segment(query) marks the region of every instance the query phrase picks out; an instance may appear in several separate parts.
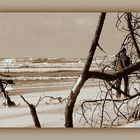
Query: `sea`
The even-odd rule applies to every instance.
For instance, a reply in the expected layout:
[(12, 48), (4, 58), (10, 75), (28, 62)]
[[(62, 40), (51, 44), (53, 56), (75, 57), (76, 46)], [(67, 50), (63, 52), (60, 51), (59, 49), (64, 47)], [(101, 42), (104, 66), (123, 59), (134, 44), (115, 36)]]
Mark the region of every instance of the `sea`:
[[(61, 89), (68, 88), (72, 87), (78, 77), (81, 73), (83, 69), (84, 65), (86, 61), (86, 58), (39, 58), (33, 57), (35, 58), (0, 58), (0, 78), (4, 80), (9, 80), (9, 79), (13, 80), (15, 84), (13, 85), (9, 85), (5, 88), (9, 91), (13, 93), (20, 92), (28, 92), (35, 91)], [(97, 63), (102, 63), (103, 59), (104, 58), (98, 57), (97, 58), (93, 60), (91, 66), (90, 70), (98, 70), (99, 68), (99, 64), (97, 68)], [(86, 82), (85, 86), (96, 86), (97, 84), (96, 80), (91, 79)], [(112, 57), (108, 57), (106, 60), (112, 59)]]

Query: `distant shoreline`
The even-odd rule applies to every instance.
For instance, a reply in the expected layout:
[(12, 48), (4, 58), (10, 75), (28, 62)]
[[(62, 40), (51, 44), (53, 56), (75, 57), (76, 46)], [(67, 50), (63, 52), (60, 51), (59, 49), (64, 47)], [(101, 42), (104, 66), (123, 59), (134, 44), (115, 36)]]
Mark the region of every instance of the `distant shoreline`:
[[(41, 92), (57, 91), (69, 90), (69, 92), (72, 88), (74, 84), (70, 84), (72, 85), (65, 85), (59, 86), (55, 87), (57, 86), (53, 87), (47, 87), (47, 86), (42, 88), (41, 86), (41, 88), (37, 87), (33, 87), (31, 88), (32, 87), (26, 88), (27, 87), (20, 89), (15, 89), (9, 90), (9, 94), (10, 96), (24, 94), (34, 93)], [(84, 88), (97, 87), (94, 85), (90, 85), (86, 84), (82, 87)]]

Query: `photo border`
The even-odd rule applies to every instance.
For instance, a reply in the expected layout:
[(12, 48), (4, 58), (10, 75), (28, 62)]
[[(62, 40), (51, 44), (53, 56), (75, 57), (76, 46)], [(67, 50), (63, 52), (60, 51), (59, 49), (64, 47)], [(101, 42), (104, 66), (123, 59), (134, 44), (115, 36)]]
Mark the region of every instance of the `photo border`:
[[(0, 3), (0, 12), (98, 12), (103, 11), (112, 12), (133, 11), (131, 12), (140, 11), (140, 1), (138, 0), (45, 0), (47, 1), (41, 0), (1, 0)], [(19, 129), (13, 128), (7, 129), (0, 129), (0, 138), (6, 140), (12, 139), (13, 140), (19, 140), (32, 139), (36, 140), (40, 139), (43, 140), (49, 139), (54, 140), (58, 139), (65, 140), (73, 140), (71, 139), (86, 140), (84, 139), (93, 140), (101, 140), (99, 139), (109, 140), (128, 139), (126, 140), (139, 139), (140, 137), (140, 129), (87, 129), (83, 129), (85, 128), (79, 129), (65, 129), (60, 128), (56, 129), (57, 128), (49, 129), (51, 128), (41, 129), (24, 129), (26, 128)]]
[(138, 0), (0, 0), (0, 12), (99, 12), (104, 11), (109, 12), (134, 11), (139, 11), (140, 9), (140, 1)]

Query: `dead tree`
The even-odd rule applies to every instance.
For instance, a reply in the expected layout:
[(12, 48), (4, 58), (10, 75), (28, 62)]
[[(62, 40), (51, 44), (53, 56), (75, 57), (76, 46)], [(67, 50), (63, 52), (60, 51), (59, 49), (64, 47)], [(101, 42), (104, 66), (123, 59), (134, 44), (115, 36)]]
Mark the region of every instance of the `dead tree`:
[[(101, 126), (103, 125), (103, 121), (104, 107), (106, 103), (106, 101), (110, 100), (114, 102), (112, 103), (116, 106), (115, 101), (110, 94), (111, 99), (107, 99), (107, 97), (109, 93), (109, 91), (113, 89), (117, 90), (117, 87), (114, 86), (114, 84), (110, 83), (124, 76), (127, 76), (133, 73), (134, 72), (139, 71), (140, 67), (140, 61), (136, 61), (131, 65), (128, 67), (119, 72), (99, 70), (89, 71), (91, 63), (95, 52), (98, 45), (99, 47), (99, 42), (98, 44), (99, 38), (101, 33), (105, 18), (106, 13), (101, 13), (98, 24), (91, 47), (90, 51), (88, 56), (82, 73), (77, 80), (74, 85), (70, 93), (66, 107), (65, 112), (65, 126), (68, 127), (73, 127), (73, 111), (77, 97), (79, 94), (82, 87), (87, 80), (87, 79), (91, 78), (104, 80), (105, 82), (109, 83), (109, 86), (111, 86), (106, 93), (106, 95), (104, 99), (100, 99), (103, 101), (101, 125)], [(139, 58), (139, 48), (135, 38), (134, 34), (136, 35), (137, 32), (134, 33), (134, 25), (133, 27), (132, 24), (130, 28), (130, 14), (126, 16), (126, 13), (122, 15), (125, 16), (125, 20), (127, 20), (129, 30), (127, 30), (126, 28), (127, 33), (129, 31), (129, 32), (124, 41), (122, 45), (123, 47), (129, 44), (133, 46), (133, 44), (135, 48)], [(135, 95), (129, 95), (124, 92), (120, 90), (121, 93), (127, 97), (126, 100), (126, 101), (136, 97), (139, 97), (140, 94), (139, 93)], [(119, 109), (118, 107), (115, 107), (117, 110), (116, 114), (118, 115), (117, 111), (118, 112), (125, 118), (127, 119), (125, 115), (120, 111), (120, 108), (123, 105), (124, 101), (124, 99), (122, 103), (121, 100), (117, 100), (117, 101), (121, 103)], [(131, 40), (130, 38), (131, 35)]]
[(88, 71), (89, 73), (90, 66), (92, 62), (94, 54), (96, 49), (99, 44), (99, 41), (100, 35), (102, 31), (102, 29), (104, 22), (106, 14), (107, 13), (101, 13), (97, 27), (96, 32), (95, 30), (95, 35), (93, 40), (91, 46), (88, 57), (87, 58), (84, 68), (82, 73), (77, 80), (72, 89), (66, 106), (65, 113), (65, 127), (73, 127), (73, 111), (74, 107), (77, 97), (79, 94), (81, 89), (85, 82), (88, 78), (87, 75), (88, 77)]
[[(9, 107), (14, 106), (15, 106), (15, 104), (10, 98), (7, 91), (5, 89), (8, 84), (12, 84), (13, 85), (14, 84), (13, 80), (0, 80), (0, 84), (1, 92), (5, 101), (4, 104), (4, 105)], [(5, 83), (6, 86), (4, 86)]]
[[(39, 102), (37, 104), (35, 107), (34, 105), (29, 103), (21, 94), (20, 96), (29, 107), (30, 108), (30, 112), (32, 116), (33, 121), (35, 125), (35, 127), (40, 128), (41, 128), (41, 126), (37, 115), (36, 108), (36, 107), (37, 106)], [(40, 99), (39, 100), (40, 102)]]
[[(99, 91), (98, 96), (94, 99), (86, 99), (80, 103), (82, 108), (78, 110), (77, 114), (81, 115), (80, 121), (83, 120), (83, 125), (86, 125), (92, 127), (115, 127), (119, 125), (122, 125), (129, 122), (140, 119), (140, 109), (139, 107), (140, 101), (139, 76), (139, 63), (140, 54), (139, 47), (139, 36), (140, 38), (139, 31), (140, 27), (139, 22), (140, 16), (137, 14), (135, 15), (131, 13), (125, 13), (120, 16), (118, 21), (117, 24), (117, 28), (120, 23), (123, 24), (121, 30), (124, 30), (127, 34), (122, 44), (121, 49), (121, 50), (125, 48), (129, 51), (129, 55), (132, 59), (133, 57), (133, 62), (131, 66), (127, 69), (121, 70), (122, 74), (122, 75), (115, 77), (112, 75), (117, 75), (120, 73), (113, 73), (113, 70), (116, 71), (116, 68), (113, 68), (110, 64), (110, 63), (106, 58), (106, 64), (103, 64), (103, 71), (102, 69), (103, 74), (94, 71), (89, 71), (89, 74), (90, 73), (94, 72), (94, 76), (92, 76), (92, 74), (89, 75), (89, 78), (99, 78), (103, 83), (103, 85), (99, 86)], [(123, 77), (123, 75), (125, 76), (129, 76), (130, 82), (129, 91), (131, 88), (131, 93), (132, 94), (128, 95), (126, 93), (116, 86), (116, 80)], [(113, 90), (115, 90), (126, 96), (126, 98), (117, 100), (114, 96), (115, 95)], [(126, 26), (122, 23), (127, 23), (126, 29), (125, 27)], [(126, 22), (122, 22), (123, 19)], [(111, 71), (110, 69), (112, 69), (112, 73)], [(106, 72), (106, 76), (104, 75)], [(107, 70), (109, 69), (110, 71)], [(98, 76), (95, 75), (97, 74)]]

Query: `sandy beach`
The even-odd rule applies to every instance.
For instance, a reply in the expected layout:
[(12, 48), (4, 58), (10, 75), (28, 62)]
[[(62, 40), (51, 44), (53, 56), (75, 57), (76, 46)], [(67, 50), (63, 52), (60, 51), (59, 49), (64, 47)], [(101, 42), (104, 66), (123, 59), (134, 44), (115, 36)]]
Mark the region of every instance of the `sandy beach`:
[[(48, 96), (41, 101), (37, 107), (37, 112), (42, 128), (54, 127), (64, 127), (65, 119), (64, 117), (65, 109), (66, 102), (61, 103), (57, 100), (49, 101), (49, 96), (56, 97), (58, 97), (67, 98), (70, 92), (70, 88), (66, 87), (68, 88), (62, 89), (47, 90), (42, 89), (42, 91), (35, 91), (33, 90), (28, 93), (28, 91), (23, 91), (24, 95), (23, 95), (28, 102), (32, 104), (36, 105), (40, 97), (43, 97)], [(31, 116), (29, 108), (25, 102), (20, 97), (18, 92), (16, 92), (17, 94), (9, 96), (11, 97), (11, 99), (18, 105), (15, 107), (7, 108), (2, 105), (3, 101), (3, 98), (0, 98), (0, 108), (1, 112), (0, 119), (0, 127), (7, 127), (5, 128), (12, 127), (30, 127), (34, 128), (35, 127)], [(84, 87), (81, 91), (81, 92), (77, 100), (77, 104), (80, 100), (84, 100), (85, 98), (89, 98), (90, 100), (93, 96), (97, 95), (94, 87)], [(79, 118), (76, 118), (75, 116), (75, 125), (76, 127), (80, 127)]]
[[(83, 64), (84, 63), (82, 59), (66, 59), (52, 58), (48, 59), (40, 58), (18, 58), (12, 59), (2, 58), (0, 64), (0, 78), (4, 80), (7, 79), (12, 79), (15, 84), (13, 85), (9, 85), (5, 88), (12, 101), (14, 101), (17, 107), (12, 107), (8, 108), (3, 105), (4, 101), (1, 93), (0, 96), (0, 108), (1, 112), (0, 117), (0, 128), (10, 128), (8, 127), (17, 128), (35, 128), (35, 126), (28, 106), (23, 100), (20, 96), (21, 95), (31, 104), (36, 105), (41, 97), (41, 100), (36, 108), (37, 114), (42, 128), (65, 128), (65, 109), (67, 100), (71, 90), (78, 77), (82, 72)], [(126, 118), (123, 118), (120, 114), (119, 121), (116, 115), (118, 115), (114, 109), (114, 105), (112, 101), (105, 103), (104, 119), (101, 118), (102, 114), (103, 104), (104, 99), (107, 92), (105, 86), (102, 81), (95, 79), (88, 79), (82, 88), (78, 97), (74, 108), (73, 117), (74, 128), (100, 127), (101, 121), (103, 119), (105, 124), (101, 127), (117, 127), (128, 123)], [(115, 104), (119, 107), (121, 107), (121, 111), (127, 115), (128, 111), (127, 101), (122, 106), (122, 102)], [(91, 103), (86, 104), (84, 110), (82, 110), (80, 105), (86, 100), (97, 100), (95, 99), (102, 100), (101, 102)], [(115, 93), (113, 90), (113, 99), (116, 99)], [(133, 101), (130, 105), (130, 110), (132, 110), (131, 107), (133, 107)], [(108, 94), (107, 98), (111, 99), (110, 95)], [(96, 67), (92, 67), (92, 69), (97, 69)], [(82, 113), (84, 113), (85, 119)], [(131, 91), (132, 93), (135, 91)], [(112, 122), (114, 123), (112, 126)]]
[[(39, 104), (36, 109), (41, 125), (41, 127), (45, 128), (52, 127), (64, 127), (65, 119), (64, 115), (65, 111), (66, 102), (69, 95), (71, 89), (79, 75), (81, 74), (85, 59), (79, 58), (0, 58), (0, 79), (9, 79), (14, 81), (15, 85), (8, 85), (6, 88), (11, 99), (11, 100), (15, 102), (17, 106), (16, 107), (6, 108), (3, 104), (4, 100), (3, 99), (2, 94), (0, 94), (0, 107), (1, 111), (0, 118), (0, 127), (8, 127), (6, 128), (13, 127), (35, 127), (30, 112), (28, 105), (24, 102), (20, 96), (23, 95), (28, 102), (34, 105), (36, 105), (40, 97), (42, 98), (48, 96), (38, 103)], [(81, 91), (80, 95), (77, 100), (75, 110), (79, 104), (80, 100), (87, 99), (91, 97), (94, 98), (97, 94), (96, 89), (97, 91), (97, 81), (92, 80), (88, 80), (85, 84)], [(82, 125), (84, 125), (79, 123), (80, 118), (74, 115), (75, 127)], [(62, 99), (62, 103), (57, 99), (53, 100), (52, 101), (50, 97), (56, 98), (61, 97)]]

